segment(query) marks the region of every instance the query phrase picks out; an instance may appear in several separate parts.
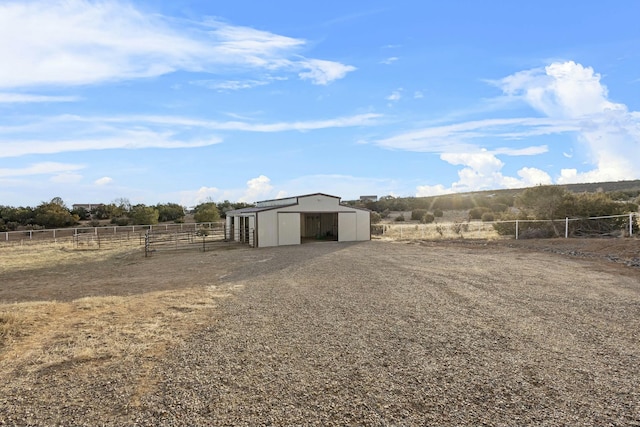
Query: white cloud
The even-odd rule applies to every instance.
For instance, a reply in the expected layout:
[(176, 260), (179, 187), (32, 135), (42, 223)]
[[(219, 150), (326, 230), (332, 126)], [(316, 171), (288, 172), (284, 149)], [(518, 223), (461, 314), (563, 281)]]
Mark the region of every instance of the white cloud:
[(503, 176), (501, 172), (503, 164), (495, 155), (521, 156), (542, 154), (549, 151), (546, 145), (518, 148), (506, 147), (494, 149), (490, 151), (483, 149), (478, 141), (485, 139), (512, 141), (538, 136), (568, 133), (575, 135), (585, 155), (596, 168), (583, 172), (573, 169), (563, 169), (557, 179), (558, 183), (605, 181), (640, 178), (640, 112), (628, 112), (627, 106), (610, 101), (607, 88), (601, 82), (601, 76), (592, 69), (571, 61), (551, 63), (548, 67), (522, 71), (492, 83), (501, 88), (508, 101), (495, 103), (504, 107), (514, 105), (514, 101), (524, 102), (546, 117), (495, 118), (428, 127), (402, 133), (374, 142), (381, 147), (410, 151), (440, 153), (443, 160), (452, 164), (465, 167), (458, 172), (459, 181), (452, 184), (451, 188), (423, 186), (418, 187), (419, 194), (447, 191), (471, 191), (494, 186), (498, 188), (530, 185), (553, 182), (548, 173), (535, 168), (524, 167), (518, 171), (518, 178)]
[(523, 188), (543, 184), (551, 184), (551, 178), (547, 173), (539, 169), (526, 167), (519, 170), (517, 174), (520, 179), (503, 175), (501, 170), (505, 164), (491, 153), (486, 151), (477, 153), (445, 153), (441, 155), (442, 159), (453, 165), (461, 165), (465, 167), (458, 171), (459, 180), (455, 182), (448, 188), (443, 185), (437, 185), (433, 186), (425, 185), (417, 187), (416, 196), (421, 197), (463, 192), (468, 192), (504, 188)]
[(198, 23), (190, 22), (191, 28), (179, 27), (179, 22), (170, 20), (157, 14), (146, 14), (130, 4), (117, 0), (105, 0), (98, 2), (79, 0), (34, 0), (5, 2), (0, 4), (0, 55), (3, 59), (3, 65), (0, 69), (0, 87), (24, 87), (40, 85), (81, 85), (117, 80), (158, 76), (179, 70), (215, 73), (232, 67), (247, 70), (262, 70), (300, 73), (301, 78), (310, 80), (315, 84), (326, 84), (343, 77), (356, 68), (332, 61), (301, 57), (300, 52), (306, 45), (306, 41), (245, 27), (236, 26), (210, 19)]
[(270, 195), (273, 188), (271, 181), (267, 176), (261, 175), (258, 177), (254, 178), (247, 181), (247, 188), (244, 193), (239, 199), (240, 202), (247, 202), (252, 203), (258, 200), (266, 198)]
[(162, 133), (146, 130), (125, 130), (121, 131), (112, 131), (109, 136), (82, 139), (82, 138), (63, 140), (10, 140), (0, 141), (0, 157), (14, 157), (32, 154), (51, 154), (55, 153), (113, 149), (178, 148), (192, 148), (213, 145), (222, 141), (217, 138), (194, 140), (182, 140), (173, 138), (171, 134), (166, 132)]
[(82, 175), (72, 172), (65, 172), (52, 176), (49, 180), (54, 183), (59, 184), (72, 184), (80, 182), (83, 178)]
[(590, 67), (585, 67), (572, 61), (553, 63), (543, 69), (526, 70), (507, 77), (501, 80), (499, 84), (506, 95), (519, 96), (534, 108), (550, 117), (563, 118), (576, 118), (602, 113), (608, 110), (626, 111), (625, 105), (614, 103), (608, 100), (608, 89), (600, 83), (601, 76)]
[(416, 91), (413, 96), (415, 100), (416, 99), (420, 99), (424, 98), (424, 95), (422, 91)]
[[(173, 148), (194, 148), (214, 145), (223, 141), (220, 137), (210, 135), (211, 130), (261, 132), (307, 131), (320, 129), (365, 126), (373, 125), (381, 115), (369, 113), (335, 118), (325, 120), (269, 123), (253, 123), (245, 121), (234, 121), (220, 122), (173, 116), (122, 116), (106, 117), (66, 115), (48, 118), (30, 123), (11, 126), (0, 126), (0, 134), (6, 135), (0, 141), (0, 157), (14, 157), (32, 154), (50, 154), (63, 152), (114, 149)], [(32, 139), (24, 137), (37, 129), (43, 135), (64, 135), (68, 138), (63, 140), (49, 139)], [(199, 137), (186, 137), (190, 132), (205, 136)]]
[(402, 93), (403, 89), (401, 88), (398, 89), (393, 91), (390, 95), (386, 97), (386, 100), (393, 102), (396, 102), (400, 100), (402, 96)]
[(433, 185), (434, 186), (427, 185), (417, 186), (416, 197), (425, 197), (441, 195), (450, 194), (454, 192), (454, 190), (450, 188), (445, 188), (443, 184)]
[(36, 163), (24, 168), (0, 168), (0, 178), (9, 177), (40, 175), (67, 173), (78, 170), (84, 169), (85, 165), (51, 162), (43, 162), (39, 163)]
[(102, 186), (110, 184), (113, 182), (113, 179), (110, 177), (105, 176), (105, 177), (100, 178), (95, 181), (94, 182), (95, 185)]
[(190, 82), (196, 85), (220, 91), (231, 91), (248, 89), (269, 84), (270, 82), (266, 80), (229, 80), (225, 81), (203, 80)]
[(0, 93), (0, 103), (38, 103), (61, 102), (75, 102), (81, 99), (79, 97), (71, 96), (51, 96), (39, 95), (16, 93)]
[(390, 57), (380, 62), (383, 64), (389, 65), (395, 62), (400, 58), (397, 57)]
[(625, 105), (613, 102), (608, 99), (608, 90), (601, 82), (601, 76), (590, 67), (585, 67), (572, 61), (553, 63), (543, 69), (537, 69), (520, 72), (501, 80), (499, 84), (507, 95), (520, 97), (532, 107), (553, 119), (560, 119), (577, 128), (578, 141), (595, 168), (585, 172), (574, 170), (563, 170), (558, 180), (559, 183), (576, 182), (587, 182), (632, 179), (640, 177), (640, 170), (637, 166), (640, 162), (640, 114), (636, 112), (629, 112)]
[(300, 65), (308, 71), (299, 72), (299, 77), (304, 80), (307, 79), (311, 80), (313, 84), (321, 85), (325, 85), (335, 80), (341, 79), (348, 73), (356, 70), (355, 67), (335, 62), (315, 59), (309, 59), (301, 62)]
[[(577, 129), (575, 125), (570, 125), (564, 122), (545, 118), (514, 118), (502, 119), (498, 118), (464, 122), (454, 124), (430, 127), (402, 133), (388, 138), (375, 141), (377, 145), (386, 148), (420, 152), (470, 152), (479, 150), (478, 146), (474, 144), (474, 140), (484, 138), (519, 139), (531, 136), (566, 132)], [(507, 149), (502, 149), (506, 155)]]

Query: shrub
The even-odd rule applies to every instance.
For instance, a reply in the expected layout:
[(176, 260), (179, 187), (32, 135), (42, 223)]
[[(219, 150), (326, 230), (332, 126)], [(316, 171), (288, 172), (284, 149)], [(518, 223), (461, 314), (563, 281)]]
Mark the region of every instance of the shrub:
[(427, 213), (428, 212), (424, 209), (413, 209), (411, 213), (411, 220), (414, 220), (421, 221), (423, 218)]
[(381, 221), (382, 217), (379, 213), (375, 212), (372, 211), (370, 214), (370, 220), (371, 224), (377, 224)]
[(491, 222), (495, 220), (494, 213), (492, 212), (486, 212), (482, 214), (481, 220), (484, 222)]
[(489, 212), (491, 212), (491, 209), (484, 207), (476, 207), (471, 209), (470, 209), (468, 214), (469, 220), (476, 219), (481, 219), (483, 214)]
[(451, 230), (462, 238), (463, 236), (463, 232), (467, 232), (468, 230), (468, 223), (454, 222), (450, 227)]
[(427, 213), (422, 217), (422, 218), (421, 222), (427, 224), (433, 223), (435, 219), (434, 215)]
[(405, 219), (404, 214), (401, 214), (399, 215), (395, 218), (396, 223), (397, 222), (401, 222), (405, 221)]
[(433, 212), (433, 216), (437, 218), (439, 218), (443, 217), (444, 213), (441, 209), (435, 209)]
[(129, 225), (129, 218), (127, 217), (118, 217), (116, 218), (112, 218), (110, 223), (118, 226), (124, 226)]
[(508, 208), (509, 207), (505, 204), (500, 203), (496, 203), (491, 206), (491, 210), (495, 213), (506, 212)]

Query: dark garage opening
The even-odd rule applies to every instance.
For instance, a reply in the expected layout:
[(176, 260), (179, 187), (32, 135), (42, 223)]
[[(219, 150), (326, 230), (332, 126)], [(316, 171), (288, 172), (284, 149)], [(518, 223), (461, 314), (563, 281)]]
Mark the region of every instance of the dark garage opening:
[(338, 241), (338, 213), (301, 213), (301, 242), (322, 241)]

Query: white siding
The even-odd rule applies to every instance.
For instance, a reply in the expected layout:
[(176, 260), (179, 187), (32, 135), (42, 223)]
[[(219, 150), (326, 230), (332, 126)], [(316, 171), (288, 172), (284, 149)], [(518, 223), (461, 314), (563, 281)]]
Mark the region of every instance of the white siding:
[(230, 240), (234, 239), (233, 238), (232, 231), (231, 223), (232, 225), (232, 218), (231, 216), (227, 216), (225, 222), (225, 239)]
[(241, 230), (240, 223), (240, 218), (242, 218), (238, 216), (234, 216), (233, 219), (233, 232), (234, 238), (233, 236), (234, 241), (239, 242), (240, 240), (240, 234)]
[(249, 222), (249, 242), (250, 247), (255, 247), (255, 225), (256, 221), (255, 220), (255, 216), (251, 216), (248, 218)]
[(355, 212), (342, 212), (338, 214), (338, 240), (342, 242), (347, 241), (356, 241), (357, 234), (356, 231), (357, 220), (357, 216)]
[(257, 220), (258, 238), (258, 247), (267, 247), (278, 246), (278, 217), (277, 210), (270, 210), (268, 211), (259, 212)]
[(366, 241), (370, 240), (371, 236), (370, 217), (370, 211), (357, 210), (356, 213), (357, 220), (356, 229), (356, 241)]
[(292, 213), (278, 212), (278, 245), (295, 245), (301, 243), (300, 230), (300, 213)]

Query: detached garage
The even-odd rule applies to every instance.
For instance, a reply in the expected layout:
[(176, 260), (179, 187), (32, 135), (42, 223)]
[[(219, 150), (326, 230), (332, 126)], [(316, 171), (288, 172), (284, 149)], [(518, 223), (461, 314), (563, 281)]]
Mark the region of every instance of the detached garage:
[(255, 207), (228, 211), (226, 216), (225, 239), (246, 243), (253, 247), (265, 247), (300, 244), (305, 242), (322, 240), (327, 241), (363, 241), (370, 240), (370, 211), (339, 204), (341, 198), (321, 193), (257, 202)]

